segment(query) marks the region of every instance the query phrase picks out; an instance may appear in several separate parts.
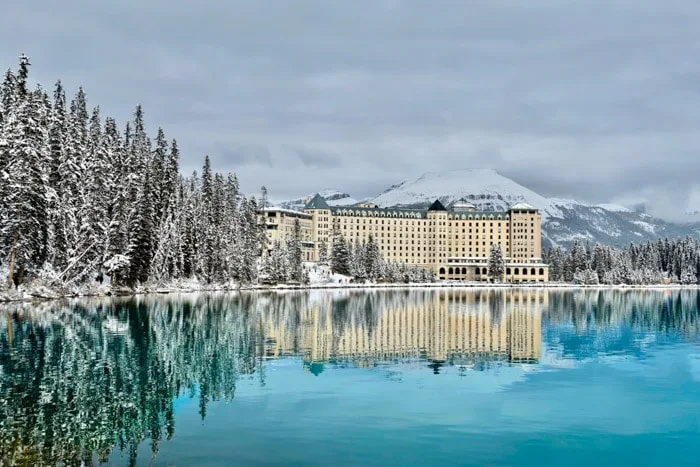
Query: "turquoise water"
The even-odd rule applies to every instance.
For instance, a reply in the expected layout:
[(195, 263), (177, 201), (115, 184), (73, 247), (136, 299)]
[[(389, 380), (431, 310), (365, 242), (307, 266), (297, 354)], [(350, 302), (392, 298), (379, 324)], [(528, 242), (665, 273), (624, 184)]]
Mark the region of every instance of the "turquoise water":
[(356, 291), (152, 296), (133, 299), (85, 300), (0, 307), (0, 459), (25, 465), (100, 463), (111, 465), (472, 465), (479, 466), (700, 465), (700, 330), (697, 291), (418, 291), (360, 292)]

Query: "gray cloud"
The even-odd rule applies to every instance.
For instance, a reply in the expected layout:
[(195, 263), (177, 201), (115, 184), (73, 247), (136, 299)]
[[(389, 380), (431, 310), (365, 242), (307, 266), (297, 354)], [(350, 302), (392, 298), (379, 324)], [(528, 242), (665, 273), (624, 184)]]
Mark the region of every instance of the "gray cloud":
[(677, 219), (690, 203), (700, 208), (695, 174), (700, 173), (700, 115), (699, 4), (691, 0), (603, 0), (476, 1), (448, 0), (437, 3), (414, 0), (331, 2), (316, 0), (243, 2), (203, 0), (198, 2), (154, 0), (104, 4), (83, 0), (57, 2), (26, 0), (5, 5), (0, 19), (2, 63), (12, 67), (21, 51), (33, 57), (33, 76), (47, 87), (59, 77), (71, 89), (83, 84), (92, 103), (124, 122), (136, 103), (143, 103), (151, 130), (161, 126), (182, 145), (184, 172), (198, 168), (205, 153), (211, 156), (215, 169), (237, 171), (243, 188), (252, 192), (265, 183), (275, 198), (296, 196), (328, 187), (346, 191), (360, 198), (428, 170), (490, 166), (545, 195), (582, 198), (591, 201), (644, 200), (654, 214)]

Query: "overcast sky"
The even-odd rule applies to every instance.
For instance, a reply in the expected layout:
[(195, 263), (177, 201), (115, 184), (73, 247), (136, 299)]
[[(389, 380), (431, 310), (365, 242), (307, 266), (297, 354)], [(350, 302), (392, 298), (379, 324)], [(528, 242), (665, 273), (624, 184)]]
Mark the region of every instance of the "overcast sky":
[(359, 198), (374, 194), (403, 179), (417, 178), (424, 171), (491, 167), (546, 196), (572, 197), (595, 202), (647, 203), (652, 213), (676, 219), (690, 202), (700, 210), (700, 4), (695, 0), (459, 0), (451, 1), (351, 0), (340, 1), (126, 0), (105, 3), (92, 0), (23, 0), (5, 3), (0, 16), (0, 64), (15, 68), (20, 52), (32, 57), (32, 77), (50, 88), (59, 77), (72, 93), (83, 84), (90, 102), (124, 123), (137, 103), (143, 103), (150, 132), (162, 125), (168, 136), (177, 138), (183, 151), (183, 171), (192, 171), (208, 153), (216, 170), (236, 172), (248, 192), (267, 184), (273, 198), (286, 198), (329, 188), (344, 190)]

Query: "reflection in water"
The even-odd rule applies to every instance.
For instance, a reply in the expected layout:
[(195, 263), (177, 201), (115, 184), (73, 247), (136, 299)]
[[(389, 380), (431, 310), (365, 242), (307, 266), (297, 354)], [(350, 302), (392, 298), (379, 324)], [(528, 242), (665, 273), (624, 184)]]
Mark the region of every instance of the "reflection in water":
[(260, 306), (260, 321), (265, 341), (264, 356), (271, 357), (302, 354), (307, 368), (317, 373), (323, 363), (350, 362), (360, 366), (367, 366), (383, 361), (422, 358), (429, 360), (436, 374), (443, 363), (473, 366), (488, 366), (489, 362), (500, 361), (534, 363), (539, 358), (541, 347), (541, 310), (546, 304), (546, 291), (519, 291), (507, 294), (500, 291), (478, 292), (446, 291), (437, 293), (415, 292), (404, 294), (385, 294), (349, 293), (333, 296), (327, 295), (298, 307)]
[(356, 291), (273, 294), (223, 294), (159, 296), (14, 305), (0, 308), (0, 459), (33, 465), (106, 461), (114, 449), (127, 453), (135, 465), (138, 444), (147, 439), (155, 456), (161, 440), (172, 438), (175, 432), (174, 398), (187, 394), (198, 398), (200, 416), (205, 418), (210, 401), (233, 399), (240, 378), (254, 378), (264, 386), (266, 360), (300, 356), (305, 370), (318, 376), (326, 365), (366, 367), (388, 362), (421, 361), (429, 372), (439, 373), (444, 365), (485, 371), (495, 365), (534, 364), (541, 358), (543, 327), (573, 326), (575, 333), (592, 328), (615, 330), (624, 324), (655, 333), (674, 332), (686, 337), (698, 336), (698, 295), (695, 291), (671, 292), (549, 292), (545, 290), (483, 291), (419, 291), (362, 292)]

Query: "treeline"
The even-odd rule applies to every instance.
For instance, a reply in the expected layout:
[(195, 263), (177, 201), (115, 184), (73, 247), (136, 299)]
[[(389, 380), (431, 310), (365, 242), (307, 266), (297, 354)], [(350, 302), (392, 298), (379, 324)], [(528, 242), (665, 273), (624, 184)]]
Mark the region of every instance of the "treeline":
[(631, 244), (623, 249), (599, 244), (592, 245), (579, 239), (574, 242), (570, 250), (565, 251), (558, 247), (551, 248), (543, 253), (543, 260), (550, 265), (550, 281), (569, 282), (588, 284), (624, 284), (637, 285), (662, 283), (666, 280), (687, 285), (697, 284), (700, 271), (700, 246), (694, 238), (688, 238), (669, 240), (668, 238), (642, 244)]
[(27, 280), (39, 277), (54, 285), (66, 286), (99, 278), (103, 273), (110, 274), (113, 283), (133, 286), (139, 283), (195, 277), (205, 282), (251, 282), (257, 275), (257, 256), (262, 229), (257, 219), (258, 200), (241, 196), (236, 175), (213, 173), (207, 157), (201, 173), (182, 178), (179, 172), (179, 153), (177, 141), (167, 139), (161, 127), (153, 140), (147, 135), (142, 107), (137, 105), (132, 119), (121, 130), (112, 117), (102, 118), (99, 106), (90, 111), (82, 87), (69, 102), (60, 80), (55, 86), (52, 97), (39, 85), (32, 89), (28, 87), (29, 59), (22, 55), (17, 72), (8, 71), (0, 88), (0, 268), (16, 286)]

